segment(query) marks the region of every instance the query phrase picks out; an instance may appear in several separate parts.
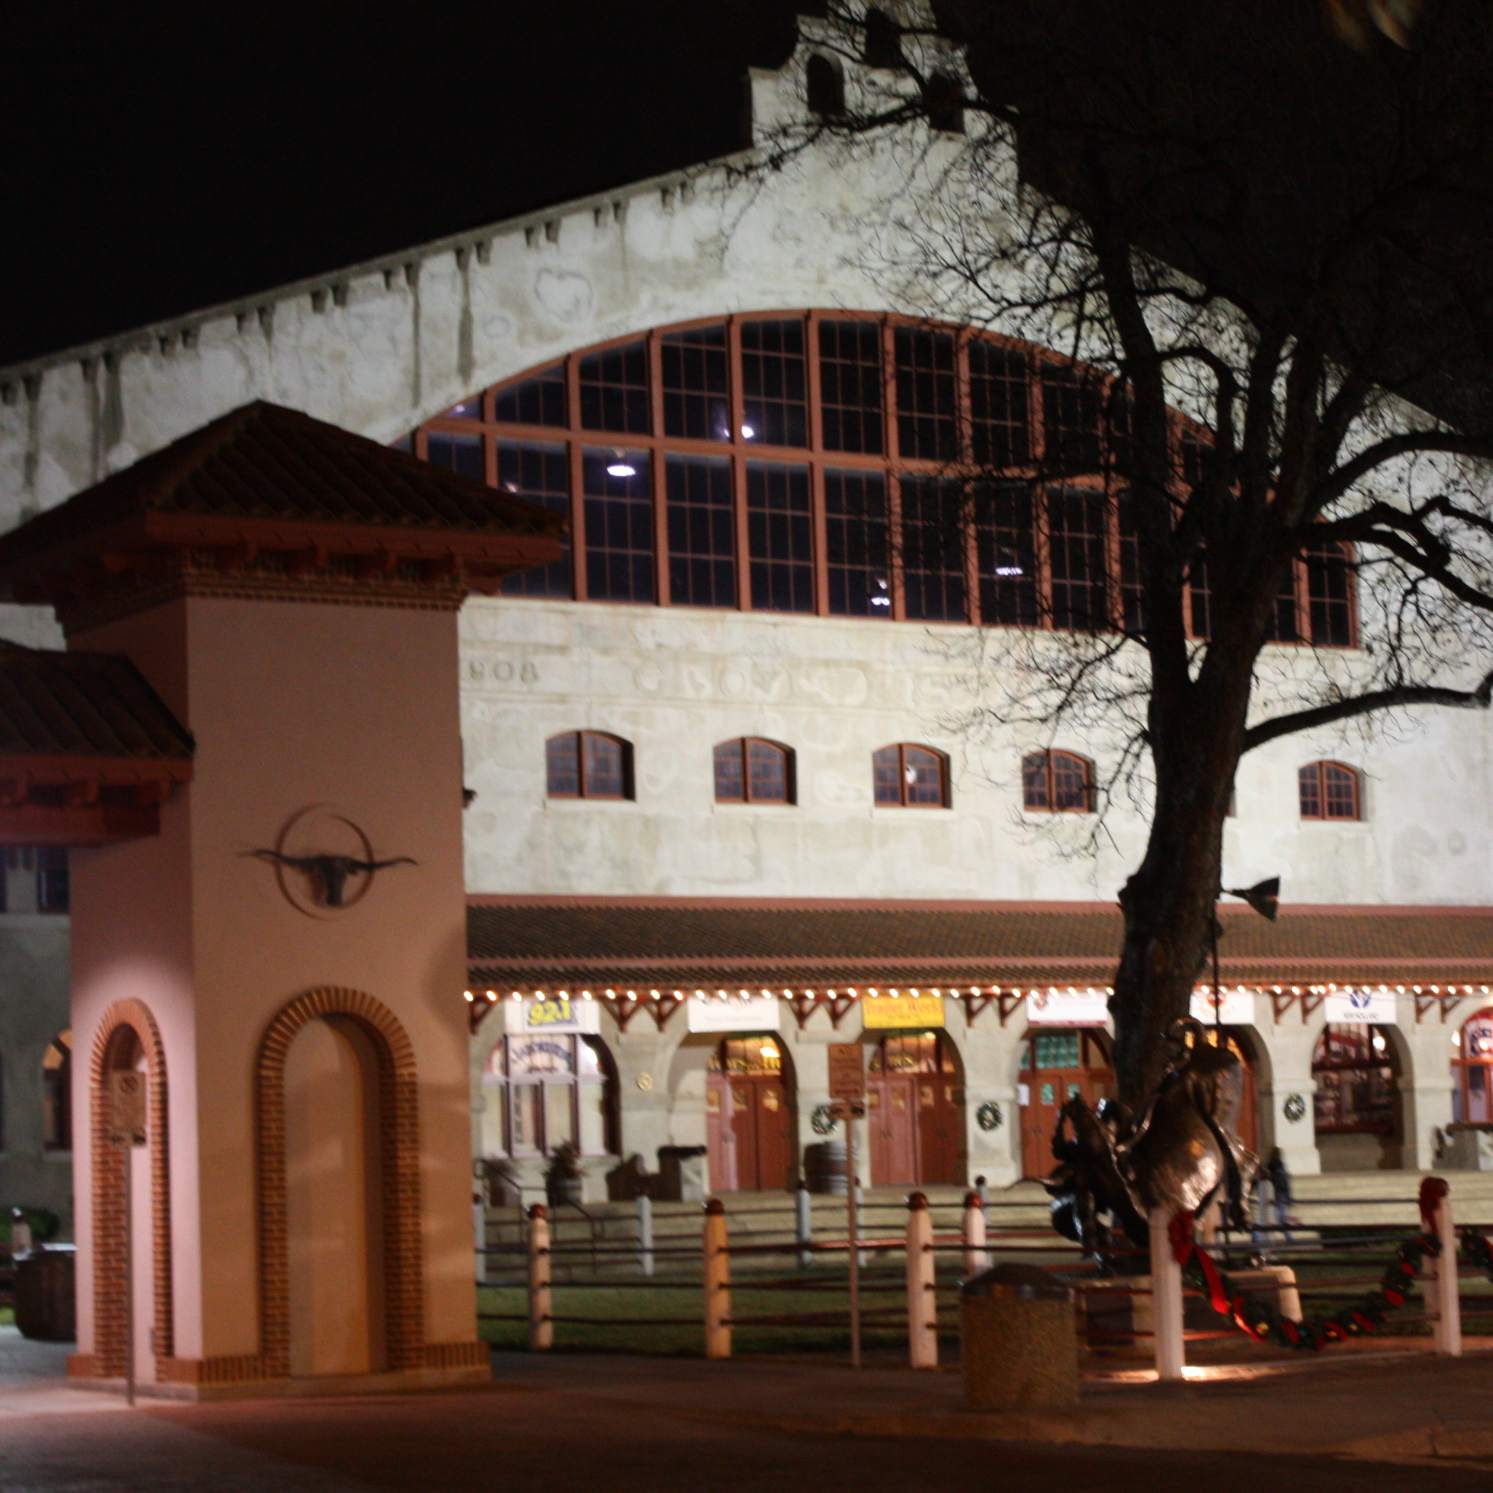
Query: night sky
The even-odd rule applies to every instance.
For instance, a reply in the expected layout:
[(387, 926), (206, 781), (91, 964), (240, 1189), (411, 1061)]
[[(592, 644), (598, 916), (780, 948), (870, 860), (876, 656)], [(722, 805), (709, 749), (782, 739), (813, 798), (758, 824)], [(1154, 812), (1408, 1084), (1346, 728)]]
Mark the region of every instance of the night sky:
[(495, 0), (483, 7), (285, 7), (12, 6), (0, 61), (7, 212), (1, 365), (731, 151), (741, 142), (744, 69), (779, 64), (793, 46), (793, 15), (815, 7), (790, 0), (656, 0), (606, 5), (557, 0), (535, 5)]

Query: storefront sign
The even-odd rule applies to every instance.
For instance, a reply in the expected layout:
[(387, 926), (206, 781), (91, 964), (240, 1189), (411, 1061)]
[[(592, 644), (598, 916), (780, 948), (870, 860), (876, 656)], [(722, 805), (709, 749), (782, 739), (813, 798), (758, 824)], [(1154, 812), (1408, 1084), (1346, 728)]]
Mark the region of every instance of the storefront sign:
[(1057, 990), (1029, 995), (1026, 1005), (1028, 1022), (1033, 1025), (1076, 1027), (1103, 1026), (1109, 1016), (1106, 993), (1099, 990)]
[(519, 1001), (509, 1000), (503, 1002), (505, 1014), (505, 1030), (509, 1035), (531, 1034), (549, 1031), (598, 1034), (600, 1029), (598, 1002), (585, 1000), (577, 996), (554, 994), (543, 998), (531, 997)]
[(769, 996), (755, 996), (746, 998), (732, 997), (722, 1000), (717, 997), (691, 998), (687, 1001), (688, 1031), (706, 1033), (755, 1032), (776, 1032), (780, 1030), (781, 1003), (777, 998)]
[(856, 1101), (864, 1099), (866, 1091), (865, 1051), (860, 1043), (832, 1043), (827, 1048), (829, 1089), (830, 1097), (837, 1100)]
[(943, 997), (931, 995), (871, 996), (863, 995), (859, 1001), (864, 1030), (941, 1028), (945, 1026)]
[(1194, 992), (1191, 999), (1190, 1013), (1193, 1018), (1207, 1025), (1218, 1023), (1228, 1026), (1240, 1026), (1253, 1025), (1255, 1018), (1255, 997), (1251, 992), (1225, 991), (1222, 997), (1216, 997), (1210, 992)]
[(1350, 990), (1327, 995), (1324, 1004), (1328, 1024), (1350, 1024), (1395, 1025), (1397, 1021), (1397, 1000), (1392, 993), (1362, 990)]

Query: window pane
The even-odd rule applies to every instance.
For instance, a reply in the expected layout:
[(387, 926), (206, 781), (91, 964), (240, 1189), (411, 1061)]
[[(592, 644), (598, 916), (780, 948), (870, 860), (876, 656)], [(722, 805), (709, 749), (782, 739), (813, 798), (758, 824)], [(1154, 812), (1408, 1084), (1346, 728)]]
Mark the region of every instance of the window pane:
[(808, 425), (806, 397), (807, 385), (803, 328), (799, 321), (748, 321), (741, 324), (742, 369), (744, 421), (741, 437), (761, 444), (806, 446)]
[(586, 797), (624, 798), (626, 786), (622, 745), (613, 738), (595, 733), (582, 733), (582, 744), (584, 756), (584, 792)]
[(950, 461), (958, 455), (954, 341), (953, 335), (901, 327), (895, 333), (898, 448), (903, 457)]
[[(568, 460), (564, 445), (512, 444), (503, 441), (498, 448), (498, 482), (501, 490), (567, 516), (571, 509)], [(567, 541), (565, 558), (549, 565), (516, 573), (505, 578), (501, 584), (502, 594), (514, 595), (570, 597), (573, 593), (572, 572)]]
[(787, 755), (783, 750), (769, 743), (751, 740), (747, 747), (749, 782), (749, 796), (752, 801), (786, 803), (788, 799)]
[(701, 606), (736, 606), (735, 533), (730, 464), (725, 459), (669, 457), (666, 466), (670, 594), (673, 603)]
[(1099, 629), (1108, 627), (1104, 517), (1105, 502), (1102, 494), (1073, 489), (1058, 489), (1049, 494), (1049, 520), (1053, 626), (1062, 628)]
[(984, 487), (976, 496), (977, 555), (979, 568), (981, 617), (983, 622), (1032, 626), (1038, 621), (1038, 602), (1033, 493), (1028, 486)]
[(587, 580), (588, 594), (594, 599), (651, 602), (655, 597), (653, 513), (648, 454), (641, 451), (614, 452), (588, 449), (583, 454), (583, 469)]
[(1142, 633), (1145, 629), (1143, 594), (1140, 566), (1140, 545), (1131, 493), (1127, 490), (1120, 494), (1117, 506), (1118, 543), (1120, 563), (1120, 581), (1123, 625), (1127, 633)]
[(1211, 593), (1205, 554), (1199, 553), (1193, 562), (1189, 582), (1192, 633), (1203, 640), (1211, 637), (1212, 621)]
[(510, 1133), (510, 1150), (515, 1154), (531, 1153), (538, 1150), (542, 1133), (540, 1120), (541, 1086), (535, 1083), (509, 1085), (511, 1126)]
[(871, 321), (821, 322), (819, 330), (823, 440), (826, 449), (874, 454), (883, 452), (881, 341), (881, 328)]
[(579, 733), (569, 732), (549, 739), (546, 745), (547, 791), (551, 797), (574, 797), (580, 794), (579, 757)]
[(581, 359), (579, 369), (581, 424), (588, 429), (647, 434), (650, 430), (648, 361), (645, 342), (639, 341), (596, 353)]
[(446, 419), (477, 420), (481, 418), (482, 399), (480, 395), (475, 395), (457, 403), (443, 412), (436, 418)]
[(575, 1141), (574, 1111), (575, 1087), (568, 1083), (551, 1082), (542, 1085), (545, 1120), (545, 1150), (552, 1154), (562, 1143)]
[(837, 615), (891, 617), (892, 606), (888, 552), (888, 520), (885, 484), (882, 474), (827, 471), (825, 477), (827, 557), (830, 613)]
[(1325, 764), (1322, 769), (1325, 782), (1326, 817), (1333, 819), (1354, 819), (1358, 818), (1357, 786), (1354, 774), (1347, 769), (1331, 764)]
[(909, 477), (902, 480), (901, 497), (905, 609), (910, 619), (962, 621), (965, 617), (964, 536), (965, 526), (963, 491), (959, 482)]
[(814, 610), (812, 527), (807, 469), (754, 463), (748, 466), (748, 525), (752, 603), (753, 609), (805, 612)]
[(725, 326), (720, 326), (670, 333), (659, 338), (665, 434), (699, 439), (730, 440), (730, 408), (727, 377), (727, 347)]
[(480, 482), (486, 478), (482, 436), (476, 434), (450, 434), (431, 431), (427, 433), (427, 455), (429, 462)]
[(969, 345), (970, 389), (975, 462), (1001, 467), (1027, 464), (1031, 459), (1028, 372), (1024, 354), (978, 338)]
[(70, 905), (70, 891), (68, 851), (60, 847), (39, 847), (36, 852), (36, 891), (38, 911), (48, 913), (66, 913)]
[(1312, 642), (1319, 646), (1349, 647), (1353, 642), (1351, 572), (1349, 563), (1341, 547), (1334, 543), (1317, 546), (1308, 551), (1305, 565)]
[(1048, 810), (1051, 806), (1048, 776), (1048, 755), (1044, 752), (1028, 753), (1022, 760), (1023, 806), (1030, 810)]
[(1300, 769), (1298, 777), (1299, 782), (1300, 812), (1303, 818), (1325, 818), (1322, 798), (1319, 768), (1319, 764), (1310, 764)]
[(563, 365), (558, 365), (497, 393), (495, 397), (495, 417), (500, 422), (563, 427), (566, 423), (566, 386)]
[(745, 780), (742, 744), (740, 739), (718, 744), (714, 749), (715, 798), (721, 802), (740, 802), (745, 800)]
[(897, 745), (876, 750), (873, 756), (874, 796), (876, 804), (889, 805), (902, 805), (901, 754)]
[(1053, 753), (1052, 760), (1053, 804), (1055, 809), (1066, 811), (1087, 811), (1090, 807), (1090, 794), (1088, 766), (1083, 761), (1065, 753)]
[(905, 790), (905, 800), (908, 804), (929, 805), (941, 805), (944, 801), (943, 762), (936, 754), (921, 747), (904, 747), (902, 773)]
[(1103, 399), (1097, 378), (1069, 367), (1048, 365), (1042, 369), (1042, 382), (1045, 458), (1044, 465), (1050, 473), (1066, 474), (1097, 472), (1101, 466), (1099, 430)]
[(1294, 642), (1299, 640), (1297, 616), (1297, 566), (1293, 561), (1286, 564), (1279, 583), (1274, 610), (1266, 632), (1267, 641)]

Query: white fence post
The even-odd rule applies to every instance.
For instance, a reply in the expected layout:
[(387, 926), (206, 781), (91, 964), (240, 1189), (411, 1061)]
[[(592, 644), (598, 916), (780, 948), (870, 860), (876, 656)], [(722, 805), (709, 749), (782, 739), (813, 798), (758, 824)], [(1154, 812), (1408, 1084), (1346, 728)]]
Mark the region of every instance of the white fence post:
[(719, 1199), (711, 1198), (706, 1202), (703, 1237), (705, 1352), (706, 1359), (728, 1359), (731, 1355), (731, 1306), (729, 1249), (725, 1209)]
[(645, 1192), (640, 1192), (636, 1197), (640, 1272), (645, 1277), (652, 1277), (654, 1273), (654, 1228), (652, 1198)]
[(1183, 1303), (1181, 1270), (1173, 1254), (1169, 1233), (1169, 1216), (1166, 1209), (1152, 1209), (1149, 1216), (1149, 1229), (1152, 1305), (1151, 1313), (1156, 1372), (1160, 1381), (1183, 1379), (1184, 1355), (1183, 1330)]
[(909, 1196), (905, 1246), (906, 1252), (907, 1309), (910, 1366), (914, 1368), (936, 1368), (938, 1360), (937, 1319), (932, 1219), (925, 1194), (914, 1192)]
[(1456, 1236), (1449, 1188), (1437, 1202), (1433, 1216), (1434, 1232), (1440, 1244), (1440, 1253), (1430, 1265), (1434, 1275), (1434, 1295), (1437, 1317), (1433, 1325), (1433, 1336), (1436, 1352), (1442, 1356), (1460, 1357), (1462, 1353), (1462, 1337)]
[(966, 1280), (989, 1267), (990, 1257), (985, 1248), (987, 1236), (986, 1220), (980, 1196), (977, 1191), (970, 1191), (965, 1195), (962, 1224), (963, 1260), (963, 1272)]
[(550, 1225), (544, 1204), (533, 1204), (529, 1210), (528, 1249), (529, 1342), (531, 1351), (547, 1351), (553, 1346), (553, 1331), (551, 1285)]
[(799, 1247), (798, 1264), (800, 1269), (808, 1269), (811, 1263), (812, 1219), (812, 1209), (811, 1196), (804, 1181), (800, 1181), (795, 1193), (795, 1229), (796, 1241)]

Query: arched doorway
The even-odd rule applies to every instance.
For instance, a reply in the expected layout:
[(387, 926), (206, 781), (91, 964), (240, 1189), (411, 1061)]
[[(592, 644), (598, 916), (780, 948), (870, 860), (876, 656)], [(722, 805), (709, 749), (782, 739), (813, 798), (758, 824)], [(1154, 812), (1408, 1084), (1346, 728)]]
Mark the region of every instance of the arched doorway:
[(1493, 1007), (1487, 1007), (1471, 1016), (1454, 1036), (1456, 1054), (1452, 1060), (1453, 1080), (1453, 1118), (1457, 1123), (1493, 1125)]
[(878, 1042), (869, 1062), (867, 1098), (871, 1181), (873, 1185), (964, 1183), (964, 1115), (962, 1073), (956, 1051), (943, 1032), (885, 1034)]
[(564, 1032), (500, 1036), (489, 1053), (482, 1075), (484, 1104), (481, 1128), (481, 1149), (483, 1156), (534, 1157), (551, 1155), (561, 1144), (573, 1144), (582, 1156), (619, 1155), (618, 1084), (613, 1058), (600, 1037)]
[(1398, 1081), (1401, 1068), (1393, 1032), (1385, 1027), (1354, 1023), (1327, 1024), (1317, 1042), (1313, 1059), (1315, 1133), (1323, 1171), (1393, 1169), (1400, 1165), (1402, 1127)]
[(791, 1185), (794, 1159), (793, 1122), (794, 1083), (790, 1063), (776, 1037), (765, 1033), (728, 1038), (720, 1042), (709, 1062), (706, 1085), (706, 1130), (711, 1192), (781, 1190)]
[(1091, 1107), (1116, 1092), (1107, 1035), (1099, 1028), (1068, 1028), (1030, 1032), (1024, 1048), (1018, 1093), (1021, 1117), (1022, 1175), (1030, 1179), (1048, 1176), (1054, 1165), (1051, 1144), (1062, 1105), (1071, 1097), (1082, 1097)]
[(1219, 1045), (1220, 1033), (1226, 1050), (1233, 1055), (1240, 1064), (1243, 1076), (1237, 1131), (1237, 1138), (1247, 1150), (1256, 1155), (1260, 1155), (1260, 1137), (1258, 1091), (1258, 1077), (1250, 1040), (1240, 1028), (1205, 1025), (1203, 1029), (1204, 1040), (1215, 1047)]

